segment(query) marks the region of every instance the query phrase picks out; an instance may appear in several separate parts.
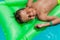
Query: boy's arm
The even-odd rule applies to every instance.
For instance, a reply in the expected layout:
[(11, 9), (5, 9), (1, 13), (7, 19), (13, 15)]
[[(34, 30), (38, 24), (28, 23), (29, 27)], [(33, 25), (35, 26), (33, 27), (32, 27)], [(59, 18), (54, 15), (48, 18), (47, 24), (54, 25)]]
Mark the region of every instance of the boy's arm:
[(38, 28), (40, 28), (53, 25), (60, 23), (60, 18), (57, 18), (55, 19), (50, 22), (48, 22), (44, 24), (39, 24), (35, 26)]
[[(33, 2), (33, 0), (28, 0), (27, 7), (31, 7)], [(36, 0), (39, 1), (41, 0)]]
[(52, 16), (47, 16), (43, 14), (44, 15), (39, 14), (41, 15), (38, 15), (38, 18), (41, 20), (46, 21), (50, 21), (56, 19), (58, 17)]
[(33, 2), (33, 0), (28, 0), (27, 7), (31, 7)]
[(43, 16), (41, 15), (39, 16), (38, 16), (40, 20), (48, 21), (47, 20), (51, 21), (52, 22), (48, 22), (45, 24), (39, 24), (35, 26), (39, 28), (43, 27), (53, 25), (60, 23), (60, 18), (52, 16), (48, 16), (44, 15)]

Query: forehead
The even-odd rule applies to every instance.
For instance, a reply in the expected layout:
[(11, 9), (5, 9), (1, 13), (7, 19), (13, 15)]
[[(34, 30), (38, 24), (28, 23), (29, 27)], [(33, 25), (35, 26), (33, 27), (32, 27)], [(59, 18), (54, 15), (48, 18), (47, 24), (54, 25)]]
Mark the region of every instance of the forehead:
[(25, 11), (21, 11), (21, 15), (20, 13), (21, 18), (23, 21), (27, 21), (28, 20), (28, 16), (26, 12)]
[(21, 10), (19, 15), (23, 18), (27, 17), (27, 12), (23, 10)]
[(27, 8), (25, 9), (20, 11), (20, 14), (26, 14), (30, 12), (32, 12), (32, 8)]
[(22, 13), (26, 13), (26, 10), (21, 10), (20, 12)]

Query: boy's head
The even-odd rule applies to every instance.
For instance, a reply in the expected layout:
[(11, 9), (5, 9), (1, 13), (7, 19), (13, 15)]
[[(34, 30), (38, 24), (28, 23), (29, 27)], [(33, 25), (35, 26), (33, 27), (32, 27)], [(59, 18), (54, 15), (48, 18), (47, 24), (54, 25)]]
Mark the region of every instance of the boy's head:
[(18, 10), (15, 15), (16, 19), (20, 22), (26, 22), (30, 20), (35, 18), (36, 14), (36, 11), (32, 8), (24, 8), (19, 10)]

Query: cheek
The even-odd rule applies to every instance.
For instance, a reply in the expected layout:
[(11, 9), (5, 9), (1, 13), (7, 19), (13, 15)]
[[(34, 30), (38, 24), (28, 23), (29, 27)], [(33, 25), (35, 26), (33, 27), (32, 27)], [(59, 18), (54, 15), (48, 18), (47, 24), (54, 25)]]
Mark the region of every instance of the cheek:
[(28, 16), (25, 14), (22, 16), (22, 20), (25, 22), (28, 20)]
[(34, 17), (36, 15), (34, 11), (32, 12), (33, 14)]
[(26, 22), (29, 20), (28, 17), (24, 17), (23, 21)]
[(34, 13), (35, 16), (36, 12), (35, 10), (31, 11)]

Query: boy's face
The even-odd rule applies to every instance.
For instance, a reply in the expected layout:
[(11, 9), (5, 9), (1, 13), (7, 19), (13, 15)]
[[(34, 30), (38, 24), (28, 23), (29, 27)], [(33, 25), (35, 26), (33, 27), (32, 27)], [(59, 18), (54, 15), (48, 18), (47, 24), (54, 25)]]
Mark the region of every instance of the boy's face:
[(20, 16), (23, 22), (26, 22), (30, 20), (35, 18), (36, 14), (36, 11), (34, 9), (30, 8), (26, 8), (26, 9), (20, 11)]

